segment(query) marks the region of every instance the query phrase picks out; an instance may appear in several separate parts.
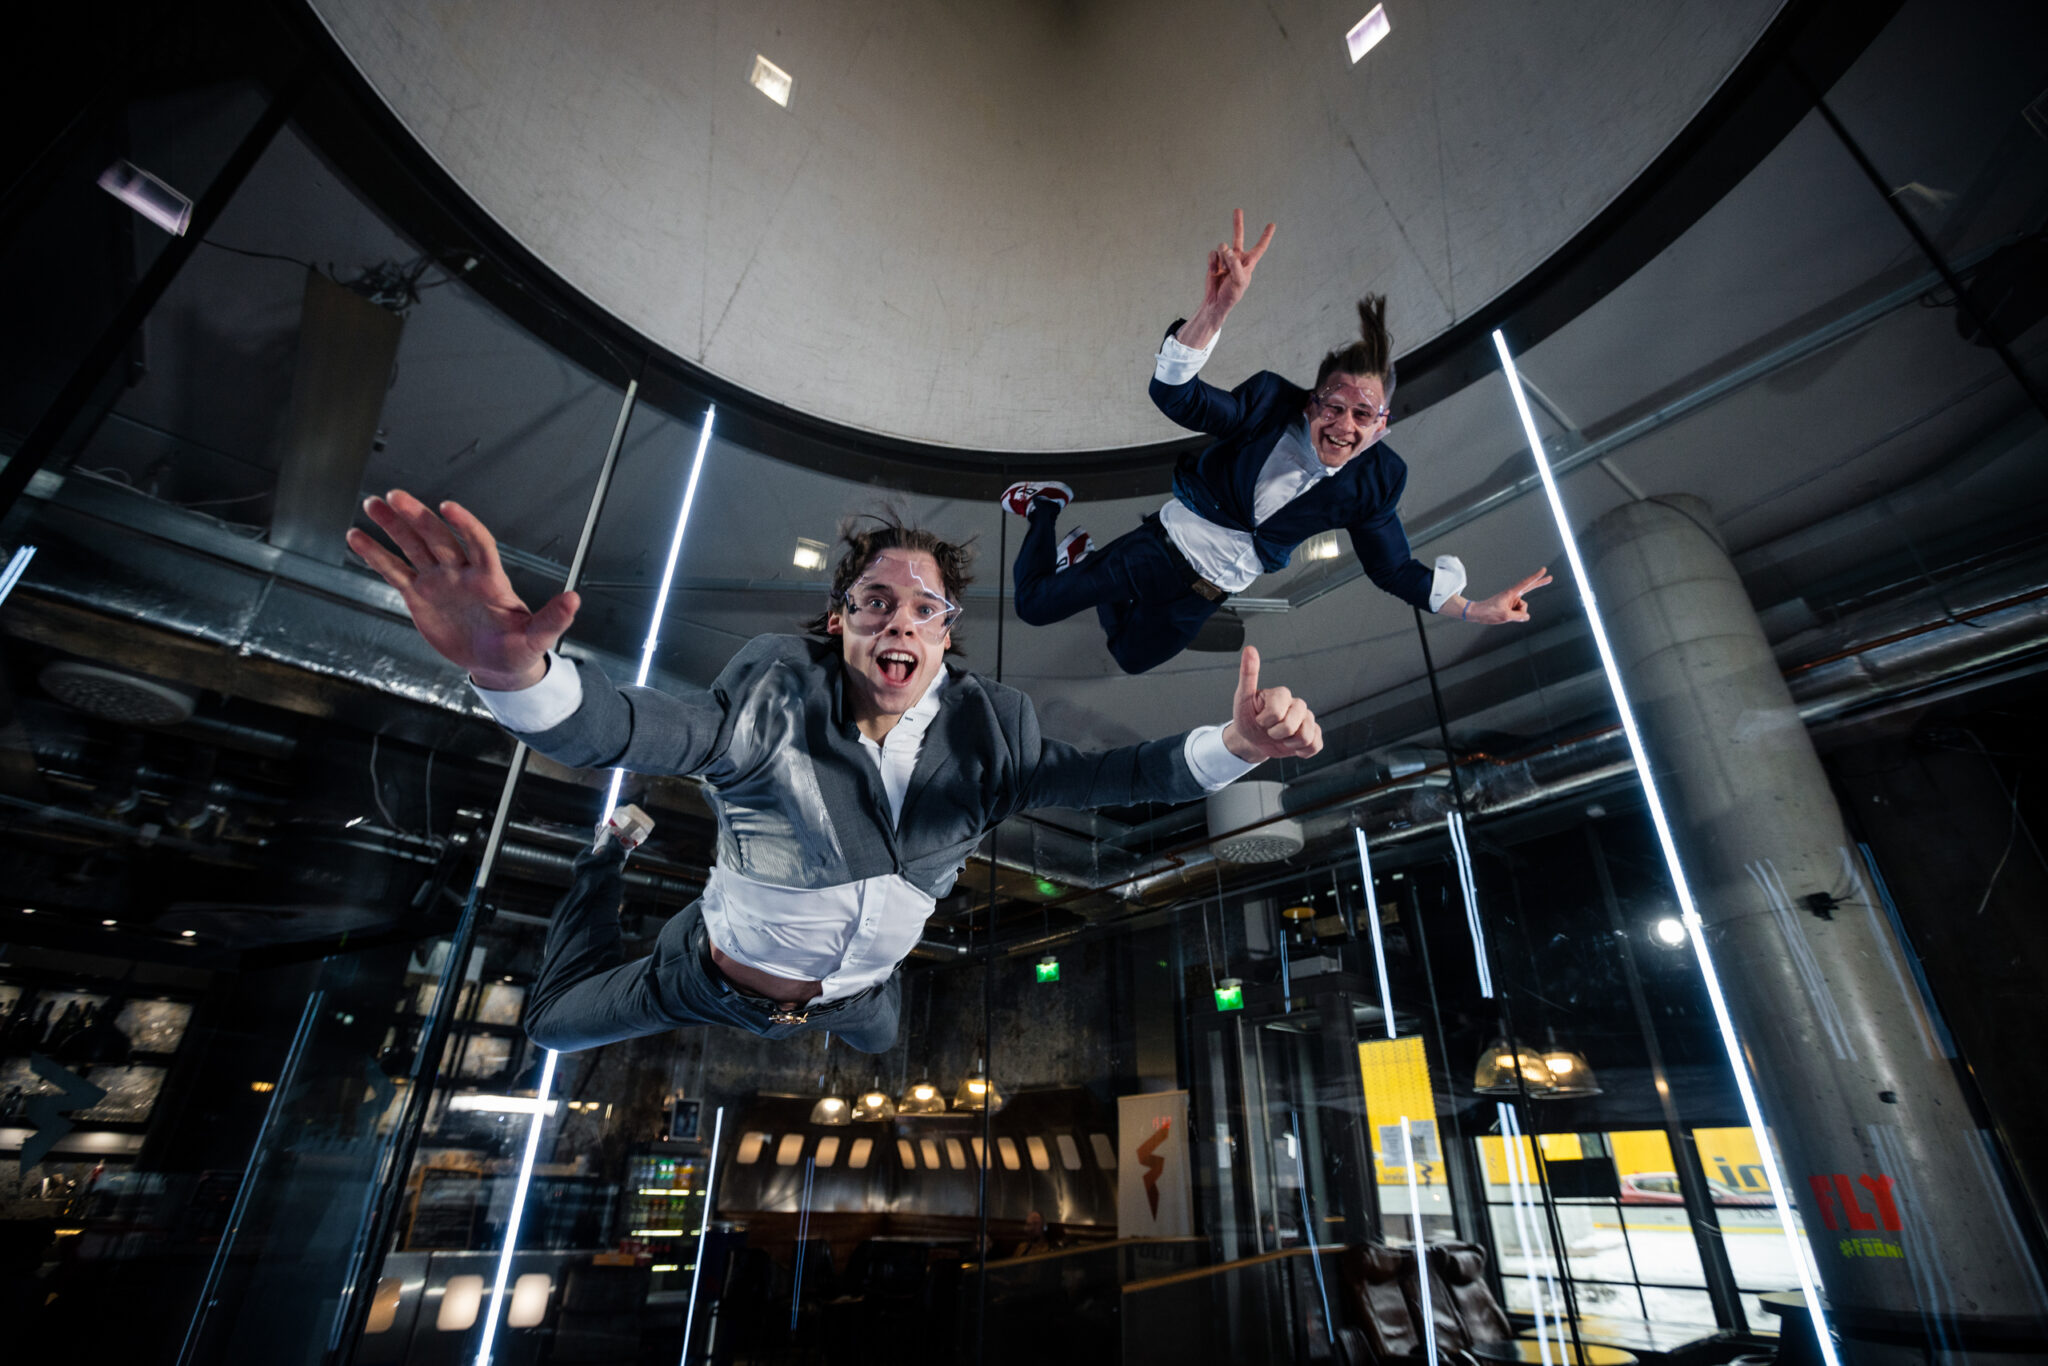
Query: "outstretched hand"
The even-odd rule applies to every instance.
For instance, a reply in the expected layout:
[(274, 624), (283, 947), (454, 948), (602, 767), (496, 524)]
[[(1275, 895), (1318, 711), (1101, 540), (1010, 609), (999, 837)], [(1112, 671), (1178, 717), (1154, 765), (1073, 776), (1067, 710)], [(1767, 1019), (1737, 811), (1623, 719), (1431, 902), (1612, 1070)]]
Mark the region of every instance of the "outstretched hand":
[(1241, 651), (1240, 668), (1233, 703), (1233, 718), (1223, 731), (1224, 746), (1240, 758), (1253, 763), (1269, 758), (1308, 757), (1322, 749), (1322, 732), (1308, 706), (1284, 687), (1259, 688), (1260, 657), (1255, 647), (1247, 646)]
[(1242, 298), (1254, 270), (1270, 244), (1275, 233), (1275, 224), (1268, 223), (1258, 241), (1248, 250), (1244, 244), (1245, 234), (1243, 210), (1234, 210), (1232, 242), (1215, 247), (1209, 255), (1203, 313), (1214, 313), (1219, 326), (1222, 318)]
[(477, 684), (493, 690), (512, 690), (535, 685), (546, 672), (545, 656), (570, 626), (581, 602), (575, 592), (561, 592), (535, 613), (515, 593), (501, 564), (493, 536), (475, 516), (453, 501), (440, 504), (440, 516), (403, 490), (393, 490), (385, 497), (365, 500), (365, 512), (397, 547), (397, 555), (360, 528), (347, 531), (348, 547), (399, 592), (417, 628), (433, 649), (468, 672)]
[(1529, 622), (1530, 614), (1525, 595), (1553, 581), (1546, 566), (1499, 593), (1485, 599), (1471, 601), (1463, 619), (1487, 625)]

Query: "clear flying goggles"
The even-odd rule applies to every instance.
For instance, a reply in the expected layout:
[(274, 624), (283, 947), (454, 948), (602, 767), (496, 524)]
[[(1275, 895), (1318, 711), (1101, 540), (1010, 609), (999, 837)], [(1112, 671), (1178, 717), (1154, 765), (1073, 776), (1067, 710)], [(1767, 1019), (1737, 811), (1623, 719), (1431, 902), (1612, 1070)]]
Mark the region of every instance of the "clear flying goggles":
[(878, 635), (896, 623), (915, 630), (933, 644), (942, 641), (964, 609), (917, 579), (908, 587), (864, 577), (842, 596), (842, 617), (848, 629), (860, 635)]

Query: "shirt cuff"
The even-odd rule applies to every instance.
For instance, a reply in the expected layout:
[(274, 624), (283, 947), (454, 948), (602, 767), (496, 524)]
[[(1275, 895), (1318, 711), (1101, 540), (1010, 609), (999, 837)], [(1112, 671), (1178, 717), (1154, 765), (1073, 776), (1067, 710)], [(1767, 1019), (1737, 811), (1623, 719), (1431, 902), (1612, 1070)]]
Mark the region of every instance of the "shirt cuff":
[(579, 671), (552, 651), (547, 654), (547, 670), (542, 680), (525, 689), (501, 691), (487, 689), (471, 681), (472, 688), (502, 726), (517, 734), (534, 734), (551, 729), (565, 721), (577, 711), (583, 700)]
[(1463, 591), (1468, 582), (1465, 568), (1457, 557), (1450, 555), (1442, 555), (1436, 558), (1428, 609), (1433, 613), (1439, 612), (1447, 601)]
[(1209, 357), (1220, 337), (1220, 329), (1204, 348), (1198, 350), (1181, 343), (1176, 336), (1168, 335), (1163, 340), (1155, 362), (1155, 377), (1160, 383), (1176, 387), (1187, 383), (1197, 374)]
[(1191, 730), (1184, 741), (1184, 757), (1194, 777), (1206, 792), (1212, 793), (1220, 790), (1258, 766), (1256, 761), (1245, 761), (1229, 751), (1222, 738), (1224, 726), (1212, 725)]

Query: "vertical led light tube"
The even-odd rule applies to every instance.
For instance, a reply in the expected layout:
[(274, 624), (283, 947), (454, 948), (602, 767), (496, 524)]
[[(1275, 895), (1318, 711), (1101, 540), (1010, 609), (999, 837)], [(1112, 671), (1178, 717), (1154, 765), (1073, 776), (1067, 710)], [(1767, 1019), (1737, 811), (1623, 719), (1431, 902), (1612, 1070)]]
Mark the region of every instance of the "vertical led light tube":
[(548, 1119), (547, 1106), (559, 1054), (547, 1049), (537, 1093), (538, 1103), (530, 1121), (491, 1296), (485, 1311), (485, 1323), (477, 1358), (477, 1366), (489, 1366), (512, 1262), (542, 1131)]
[(1495, 994), (1477, 903), (1476, 888), (1462, 816), (1455, 808), (1446, 813), (1446, 824), (1451, 843), (1469, 930), (1471, 935), (1482, 997), (1492, 999)]
[(1537, 1260), (1531, 1251), (1532, 1239), (1531, 1230), (1538, 1227), (1533, 1210), (1528, 1206), (1534, 1199), (1522, 1166), (1519, 1127), (1512, 1109), (1506, 1102), (1498, 1102), (1497, 1110), (1517, 1234), (1528, 1279), (1542, 1366), (1551, 1366), (1545, 1319), (1544, 1279), (1537, 1269)]
[(1364, 894), (1387, 1038), (1396, 1038), (1396, 1024), (1392, 1006), (1380, 919), (1366, 837), (1362, 828), (1356, 828), (1355, 832)]
[(702, 1188), (704, 1203), (700, 1223), (697, 1254), (693, 1265), (682, 1352), (679, 1366), (687, 1366), (694, 1327), (694, 1318), (708, 1241), (708, 1234), (715, 1211), (717, 1164), (722, 1136), (723, 1105), (715, 1110), (713, 1136), (706, 1178)]
[(1826, 1366), (1841, 1366), (1821, 1301), (1809, 1250), (1799, 1235), (1777, 1157), (1703, 931), (1703, 924), (1685, 877), (1662, 801), (1551, 467), (1544, 452), (1520, 378), (1502, 332), (1492, 334), (1514, 402), (1547, 497), (1624, 730), (1666, 865), (1676, 894), (1748, 1121), (1757, 1137), (1760, 1157)]
[[(715, 409), (715, 405), (707, 408), (681, 506), (674, 527), (659, 591), (652, 611), (636, 677), (636, 685), (645, 686), (650, 676), (661, 624), (672, 587), (686, 528), (714, 425)], [(624, 768), (616, 768), (613, 773), (601, 821), (608, 819), (616, 806), (625, 773)]]
[[(496, 1281), (475, 1366), (489, 1366), (503, 1295), (518, 1237), (545, 1113), (559, 1054), (547, 1049), (537, 1096), (540, 1109), (530, 1127), (497, 1269)], [(716, 406), (708, 407), (672, 537), (658, 594), (652, 613), (635, 682), (644, 686), (648, 679), (686, 528), (712, 432)], [(601, 821), (609, 818), (616, 806), (625, 772), (624, 768), (614, 768)]]
[(1402, 1115), (1400, 1119), (1404, 1159), (1411, 1202), (1411, 1215), (1413, 1243), (1417, 1264), (1417, 1277), (1426, 1342), (1426, 1361), (1435, 1362), (1439, 1359), (1427, 1262), (1427, 1247), (1420, 1203), (1410, 1116)]
[(9, 560), (4, 570), (0, 570), (0, 603), (3, 603), (19, 581), (36, 552), (36, 547), (32, 545), (24, 545), (19, 547)]

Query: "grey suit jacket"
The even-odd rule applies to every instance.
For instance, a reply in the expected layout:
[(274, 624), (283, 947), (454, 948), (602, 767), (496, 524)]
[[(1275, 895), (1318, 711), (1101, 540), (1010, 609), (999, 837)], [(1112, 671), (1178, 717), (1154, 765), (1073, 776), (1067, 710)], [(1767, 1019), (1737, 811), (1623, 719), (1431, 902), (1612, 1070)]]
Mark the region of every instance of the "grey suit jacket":
[(1107, 751), (1087, 751), (1041, 736), (1033, 706), (1023, 693), (950, 666), (938, 714), (925, 735), (898, 823), (892, 824), (878, 766), (863, 749), (845, 703), (838, 643), (771, 634), (744, 645), (709, 688), (671, 694), (639, 687), (616, 687), (594, 666), (579, 665), (584, 701), (571, 718), (545, 731), (521, 736), (532, 748), (566, 765), (701, 776), (711, 787), (719, 824), (718, 865), (758, 881), (789, 887), (829, 887), (894, 872), (934, 898), (945, 896), (981, 836), (1013, 813), (1037, 807), (1091, 808), (1149, 801), (1186, 802), (1205, 795), (1184, 759), (1185, 734)]

